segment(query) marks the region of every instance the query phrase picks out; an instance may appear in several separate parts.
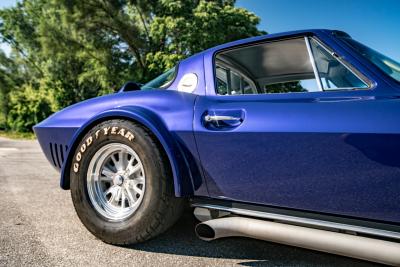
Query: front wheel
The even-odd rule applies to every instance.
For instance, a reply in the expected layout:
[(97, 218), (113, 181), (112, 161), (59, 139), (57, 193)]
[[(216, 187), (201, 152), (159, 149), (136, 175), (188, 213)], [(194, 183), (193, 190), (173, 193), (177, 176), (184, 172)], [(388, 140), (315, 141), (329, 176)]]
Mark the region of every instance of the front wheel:
[(147, 240), (163, 232), (179, 218), (184, 206), (184, 200), (174, 197), (172, 176), (168, 160), (161, 146), (155, 137), (145, 128), (137, 124), (124, 120), (111, 120), (98, 125), (88, 132), (77, 147), (71, 166), (71, 194), (74, 206), (80, 219), (87, 229), (104, 242), (114, 244), (133, 244)]

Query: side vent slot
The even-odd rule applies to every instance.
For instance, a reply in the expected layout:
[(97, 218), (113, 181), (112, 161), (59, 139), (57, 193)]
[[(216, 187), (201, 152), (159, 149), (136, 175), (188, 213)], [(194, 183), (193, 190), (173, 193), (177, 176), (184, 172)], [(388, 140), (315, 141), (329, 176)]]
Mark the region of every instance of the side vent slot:
[(55, 157), (58, 164), (58, 165), (56, 166), (60, 168), (61, 166), (59, 158), (58, 149), (58, 148), (57, 144), (54, 144), (55, 153)]
[[(63, 145), (61, 144), (60, 143), (59, 147), (61, 159), (61, 162), (63, 165), (64, 161), (64, 156)], [(61, 168), (61, 165), (60, 166)]]
[(49, 143), (52, 161), (55, 167), (60, 168), (61, 168), (64, 162), (66, 154), (68, 150), (68, 146), (64, 146), (63, 144), (51, 143)]
[(55, 167), (58, 167), (55, 160), (53, 149), (53, 145), (54, 144), (50, 143), (50, 150), (53, 163)]

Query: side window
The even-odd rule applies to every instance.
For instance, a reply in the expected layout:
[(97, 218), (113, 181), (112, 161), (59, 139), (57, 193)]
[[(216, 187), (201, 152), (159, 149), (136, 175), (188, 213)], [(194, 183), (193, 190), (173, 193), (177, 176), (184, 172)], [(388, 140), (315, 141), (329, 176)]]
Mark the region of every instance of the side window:
[(217, 90), (218, 94), (223, 95), (227, 95), (228, 93), (228, 79), (227, 70), (217, 65), (216, 70), (217, 84), (216, 82), (217, 88)]
[[(221, 95), (272, 93), (307, 92), (320, 91), (315, 77), (313, 68), (304, 38), (292, 39), (259, 44), (231, 50), (217, 54), (216, 59), (216, 77), (217, 93)], [(228, 74), (220, 71), (222, 65), (228, 70)]]
[(238, 70), (226, 63), (218, 62), (216, 64), (216, 78), (217, 76), (216, 86), (218, 94), (223, 95), (251, 94), (256, 94), (257, 92), (256, 87), (252, 81)]
[(324, 47), (315, 40), (307, 37), (298, 38), (276, 41), (233, 49), (216, 54), (215, 62), (216, 70), (216, 94), (223, 95), (285, 93), (296, 93), (313, 92), (327, 90), (333, 90), (361, 88), (368, 88), (368, 85), (337, 59)]
[(266, 93), (280, 93), (301, 92), (308, 92), (319, 91), (318, 86), (318, 85), (315, 79), (311, 79), (304, 79), (293, 81), (283, 82), (279, 83), (267, 84), (265, 85), (264, 89)]
[(319, 77), (321, 81), (321, 85), (323, 90), (333, 90), (359, 88), (368, 88), (368, 85), (359, 78), (351, 71), (334, 57), (333, 55), (314, 39), (310, 39), (310, 44), (315, 62), (316, 69), (317, 69)]

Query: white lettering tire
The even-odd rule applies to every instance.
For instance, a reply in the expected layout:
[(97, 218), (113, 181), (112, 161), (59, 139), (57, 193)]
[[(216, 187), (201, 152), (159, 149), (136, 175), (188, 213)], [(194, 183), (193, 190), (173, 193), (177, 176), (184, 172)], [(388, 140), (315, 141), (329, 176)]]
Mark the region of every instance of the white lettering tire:
[(132, 244), (145, 241), (161, 233), (170, 227), (180, 216), (186, 200), (174, 197), (173, 181), (170, 164), (164, 151), (157, 139), (149, 130), (138, 124), (125, 120), (111, 120), (99, 124), (89, 131), (82, 139), (75, 151), (70, 170), (71, 180), (71, 194), (74, 206), (80, 219), (87, 229), (97, 237), (107, 243), (121, 245)]

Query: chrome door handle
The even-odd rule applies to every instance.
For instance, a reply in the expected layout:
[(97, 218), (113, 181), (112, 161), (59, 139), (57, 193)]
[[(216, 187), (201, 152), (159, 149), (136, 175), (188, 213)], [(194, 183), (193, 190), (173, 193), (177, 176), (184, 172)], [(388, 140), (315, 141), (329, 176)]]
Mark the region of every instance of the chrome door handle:
[(221, 121), (240, 121), (243, 119), (239, 117), (230, 116), (220, 115), (206, 115), (204, 118), (204, 119), (206, 122)]

